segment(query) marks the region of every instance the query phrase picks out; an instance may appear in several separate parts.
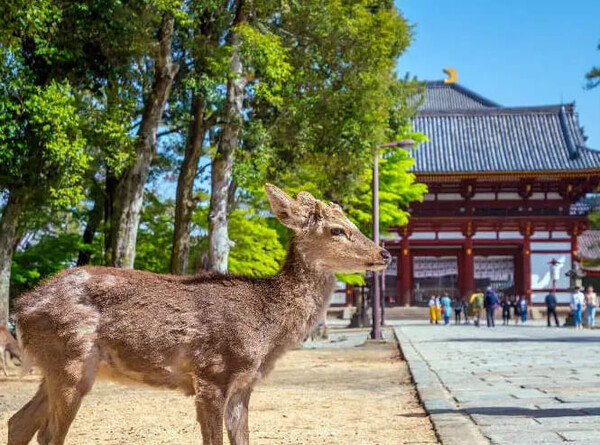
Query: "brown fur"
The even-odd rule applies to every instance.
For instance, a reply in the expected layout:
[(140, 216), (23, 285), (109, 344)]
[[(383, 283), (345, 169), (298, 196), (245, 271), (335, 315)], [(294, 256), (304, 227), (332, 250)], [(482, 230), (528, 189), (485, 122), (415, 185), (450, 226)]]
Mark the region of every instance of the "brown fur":
[(5, 376), (9, 376), (6, 367), (6, 352), (8, 352), (11, 358), (16, 358), (21, 360), (21, 355), (19, 346), (17, 342), (7, 328), (2, 326), (0, 329), (0, 360), (2, 363), (3, 372)]
[[(224, 418), (231, 444), (248, 444), (248, 402), (255, 383), (272, 369), (276, 360), (290, 347), (307, 336), (315, 322), (322, 317), (335, 283), (334, 272), (385, 268), (390, 255), (365, 237), (343, 215), (339, 206), (325, 204), (302, 192), (295, 201), (276, 187), (267, 186), (267, 193), (274, 213), (282, 223), (294, 231), (287, 259), (280, 273), (269, 280), (217, 274), (208, 274), (191, 277), (160, 275), (141, 271), (96, 267), (75, 268), (61, 273), (18, 300), (18, 325), (25, 350), (40, 368), (44, 378), (35, 397), (10, 419), (8, 444), (27, 444), (38, 430), (38, 441), (43, 444), (62, 444), (82, 398), (91, 388), (97, 376), (179, 390), (195, 396), (197, 416), (205, 445), (223, 444), (222, 427)], [(331, 228), (343, 228), (345, 235), (332, 235)]]

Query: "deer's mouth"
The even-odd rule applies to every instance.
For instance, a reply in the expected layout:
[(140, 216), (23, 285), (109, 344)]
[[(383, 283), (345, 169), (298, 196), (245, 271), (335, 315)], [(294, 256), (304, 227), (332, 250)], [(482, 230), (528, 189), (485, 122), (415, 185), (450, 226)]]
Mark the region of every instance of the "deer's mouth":
[(379, 271), (383, 270), (387, 268), (388, 264), (387, 262), (377, 262), (375, 263), (370, 263), (367, 265), (367, 269), (370, 270), (375, 271)]

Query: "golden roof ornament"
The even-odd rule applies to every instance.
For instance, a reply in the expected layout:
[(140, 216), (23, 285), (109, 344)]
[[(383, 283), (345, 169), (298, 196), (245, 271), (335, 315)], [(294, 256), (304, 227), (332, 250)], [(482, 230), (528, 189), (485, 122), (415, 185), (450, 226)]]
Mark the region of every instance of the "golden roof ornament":
[(449, 77), (445, 79), (444, 78), (444, 83), (448, 84), (452, 83), (456, 83), (458, 79), (456, 69), (451, 67), (450, 67), (443, 69), (443, 72), (447, 74)]

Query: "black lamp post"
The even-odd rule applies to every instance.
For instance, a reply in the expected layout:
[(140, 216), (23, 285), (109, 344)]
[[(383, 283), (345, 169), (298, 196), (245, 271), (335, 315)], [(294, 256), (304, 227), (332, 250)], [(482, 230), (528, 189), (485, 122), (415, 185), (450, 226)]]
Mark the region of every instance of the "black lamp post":
[[(373, 216), (373, 239), (378, 245), (380, 244), (379, 227), (379, 180), (378, 161), (380, 148), (399, 147), (414, 147), (415, 141), (411, 139), (402, 140), (384, 144), (376, 148), (374, 153), (373, 174), (373, 202), (372, 206)], [(374, 272), (373, 278), (372, 313), (373, 323), (372, 321), (371, 339), (379, 340), (382, 339), (381, 332), (381, 325), (383, 321), (381, 316), (381, 300), (380, 281), (379, 272)]]

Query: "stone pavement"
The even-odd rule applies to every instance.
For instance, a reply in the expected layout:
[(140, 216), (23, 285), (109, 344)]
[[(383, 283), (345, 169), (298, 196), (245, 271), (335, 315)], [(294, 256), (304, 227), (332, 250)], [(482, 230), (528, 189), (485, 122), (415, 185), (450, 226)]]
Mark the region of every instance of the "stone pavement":
[(543, 324), (520, 326), (498, 326), (492, 329), (470, 325), (434, 325), (421, 321), (392, 322), (402, 350), (411, 370), (420, 396), (443, 444), (566, 444), (600, 444), (600, 330), (575, 331), (571, 328), (547, 328)]

